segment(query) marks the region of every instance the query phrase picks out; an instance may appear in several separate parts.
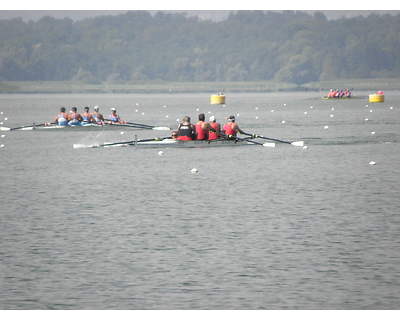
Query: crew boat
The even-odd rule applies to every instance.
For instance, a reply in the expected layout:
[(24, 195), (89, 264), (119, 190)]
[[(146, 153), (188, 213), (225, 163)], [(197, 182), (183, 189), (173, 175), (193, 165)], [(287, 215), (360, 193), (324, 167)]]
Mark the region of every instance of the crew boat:
[(126, 123), (114, 123), (110, 122), (92, 123), (82, 123), (76, 124), (70, 124), (62, 126), (55, 123), (46, 123), (35, 125), (35, 124), (28, 126), (22, 126), (13, 128), (5, 127), (0, 127), (0, 131), (9, 131), (13, 130), (24, 131), (36, 130), (59, 131), (59, 130), (66, 131), (88, 131), (124, 129), (143, 129), (160, 130), (164, 130), (168, 131), (172, 128), (165, 126), (153, 126), (142, 124), (128, 122)]
[(72, 148), (88, 148), (111, 147), (124, 147), (147, 148), (198, 148), (221, 147), (230, 147), (258, 145), (265, 147), (275, 147), (275, 142), (269, 142), (263, 143), (251, 140), (257, 138), (289, 144), (295, 146), (299, 146), (304, 147), (304, 142), (300, 141), (290, 142), (276, 139), (268, 138), (258, 135), (245, 134), (251, 136), (248, 138), (242, 138), (236, 137), (228, 138), (220, 138), (212, 140), (176, 140), (171, 137), (158, 138), (138, 140), (136, 135), (135, 140), (119, 142), (109, 142), (102, 144), (74, 144)]

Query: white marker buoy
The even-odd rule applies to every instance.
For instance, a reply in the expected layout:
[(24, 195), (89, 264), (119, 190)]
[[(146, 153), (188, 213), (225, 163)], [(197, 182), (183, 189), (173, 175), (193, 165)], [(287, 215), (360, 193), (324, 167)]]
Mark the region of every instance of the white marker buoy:
[(159, 155), (161, 156), (165, 153), (163, 151), (159, 151), (158, 154)]
[(371, 135), (375, 135), (376, 133), (377, 132), (373, 131), (372, 130)]
[(324, 129), (328, 129), (330, 127), (328, 126), (324, 126)]
[(308, 146), (303, 146), (303, 149), (308, 149)]
[(196, 173), (199, 171), (195, 168), (194, 168), (192, 169), (191, 170), (192, 173)]
[(370, 161), (370, 163), (368, 164), (372, 165), (376, 165), (376, 162), (374, 161)]

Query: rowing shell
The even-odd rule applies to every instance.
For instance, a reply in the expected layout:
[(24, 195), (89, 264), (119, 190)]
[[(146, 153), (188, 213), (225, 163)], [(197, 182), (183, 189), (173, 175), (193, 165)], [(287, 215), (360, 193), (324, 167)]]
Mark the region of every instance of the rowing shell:
[(48, 125), (32, 126), (27, 126), (15, 128), (0, 127), (0, 131), (4, 131), (17, 130), (21, 131), (40, 130), (50, 130), (48, 131), (57, 130), (63, 130), (63, 131), (67, 130), (82, 131), (80, 130), (87, 131), (85, 130), (92, 131), (100, 130), (131, 129), (141, 129), (164, 130), (171, 130), (171, 127), (157, 126), (147, 126), (124, 124), (120, 124), (116, 123), (112, 124), (105, 123), (107, 124), (87, 123), (89, 124), (59, 126), (55, 124)]
[(315, 99), (318, 100), (334, 100), (332, 101), (341, 100), (349, 100), (362, 99), (366, 99), (366, 97), (364, 96), (345, 96), (338, 98), (340, 97), (331, 97), (323, 96), (325, 97), (317, 98)]
[[(163, 147), (172, 148), (197, 148), (220, 147), (231, 147), (257, 145), (250, 141), (245, 139), (237, 140), (230, 140), (218, 139), (206, 141), (207, 140), (196, 140), (186, 141), (174, 140), (169, 138), (161, 140), (142, 141), (138, 140), (138, 141), (130, 143), (106, 143), (102, 145), (92, 145), (74, 144), (72, 148), (86, 148), (109, 147), (126, 147), (128, 146), (138, 148), (159, 148)], [(266, 143), (265, 146), (273, 147), (274, 143)]]

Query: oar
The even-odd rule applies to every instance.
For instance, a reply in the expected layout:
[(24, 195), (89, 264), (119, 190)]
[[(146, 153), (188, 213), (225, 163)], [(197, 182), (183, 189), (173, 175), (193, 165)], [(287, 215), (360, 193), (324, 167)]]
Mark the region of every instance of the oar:
[(130, 122), (126, 122), (126, 124), (131, 124), (129, 125), (140, 127), (144, 129), (161, 130), (171, 130), (171, 128), (170, 127), (154, 126), (143, 124), (136, 123)]
[(161, 130), (171, 130), (171, 128), (169, 127), (159, 127), (146, 125), (130, 123), (131, 122), (121, 123), (117, 123), (109, 122), (105, 124), (111, 125), (115, 125), (118, 126), (135, 128), (142, 129)]
[(35, 124), (27, 126), (23, 126), (12, 128), (4, 127), (0, 127), (0, 130), (3, 131), (20, 130), (32, 130), (36, 127), (49, 125), (54, 123), (44, 123), (42, 124), (35, 125)]
[(127, 141), (122, 142), (108, 143), (100, 145), (98, 146), (101, 147), (105, 147), (117, 145), (129, 144), (133, 144), (141, 142), (156, 141), (163, 141), (164, 139), (168, 139), (172, 137), (170, 136), (166, 137), (163, 137), (148, 139), (137, 140)]
[(228, 135), (218, 132), (217, 134), (225, 138), (234, 139), (238, 140), (239, 141), (245, 141), (255, 144), (264, 146), (264, 144), (254, 141), (249, 140), (248, 138), (241, 138), (236, 136), (232, 136)]
[(73, 147), (74, 149), (83, 148), (95, 148), (113, 146), (122, 145), (126, 145), (133, 144), (138, 142), (157, 141), (161, 141), (165, 139), (171, 138), (169, 135), (168, 137), (158, 138), (147, 139), (139, 140), (125, 141), (121, 142), (109, 143), (92, 145), (78, 144), (74, 144)]
[(130, 122), (125, 122), (128, 124), (139, 126), (151, 128), (155, 127), (154, 126), (143, 124), (136, 123)]
[(254, 138), (259, 138), (274, 141), (289, 144), (296, 146), (304, 146), (304, 141), (298, 141), (290, 142), (277, 139), (270, 138), (262, 136), (256, 134), (242, 133), (245, 135), (252, 136)]

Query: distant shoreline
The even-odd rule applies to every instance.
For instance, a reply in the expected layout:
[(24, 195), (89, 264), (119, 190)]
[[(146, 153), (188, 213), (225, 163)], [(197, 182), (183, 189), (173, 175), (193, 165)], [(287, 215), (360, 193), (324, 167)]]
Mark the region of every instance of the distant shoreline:
[(203, 92), (212, 94), (220, 92), (228, 93), (231, 92), (270, 92), (303, 91), (325, 92), (331, 89), (350, 89), (351, 91), (372, 90), (393, 90), (400, 89), (400, 79), (395, 78), (393, 79), (352, 79), (316, 82), (301, 85), (271, 81), (243, 82), (162, 82), (120, 83), (111, 83), (105, 82), (97, 84), (93, 84), (70, 81), (0, 81), (0, 94), (5, 94), (16, 93), (20, 94), (43, 93), (51, 94), (64, 93), (203, 93)]

